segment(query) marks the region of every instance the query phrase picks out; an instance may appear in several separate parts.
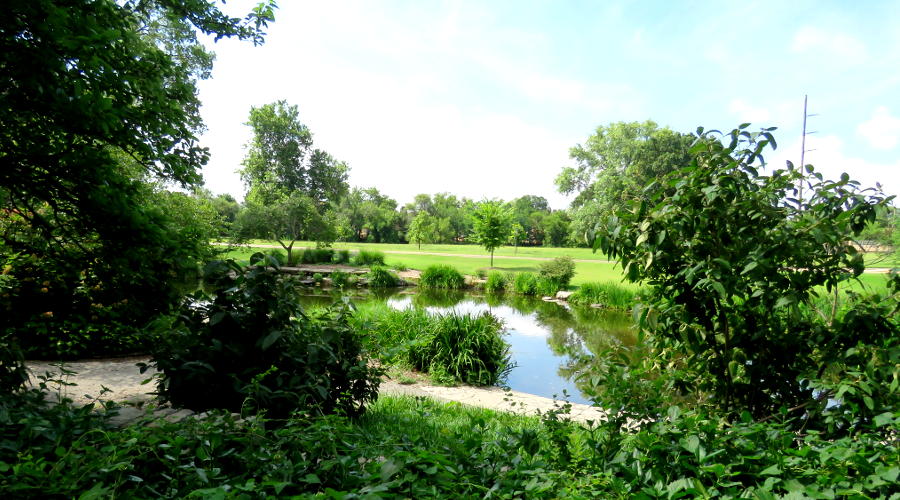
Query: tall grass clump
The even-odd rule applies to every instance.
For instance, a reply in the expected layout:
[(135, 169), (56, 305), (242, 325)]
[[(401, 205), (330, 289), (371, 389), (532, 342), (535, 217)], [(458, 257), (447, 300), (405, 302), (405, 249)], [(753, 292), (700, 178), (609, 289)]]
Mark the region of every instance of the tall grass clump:
[(492, 293), (503, 292), (511, 283), (507, 275), (504, 274), (499, 271), (491, 271), (487, 276), (486, 281), (484, 284), (484, 291)]
[(373, 266), (366, 275), (368, 282), (368, 286), (371, 288), (383, 288), (396, 287), (399, 283), (399, 279), (397, 275), (385, 268), (380, 266)]
[(537, 292), (537, 277), (535, 274), (528, 272), (523, 272), (516, 275), (513, 282), (513, 289), (516, 293), (524, 295), (535, 295)]
[(354, 265), (361, 266), (383, 266), (384, 264), (385, 255), (383, 252), (370, 250), (361, 250), (350, 260)]
[(308, 248), (304, 250), (300, 261), (305, 264), (310, 264), (331, 263), (334, 255), (334, 250), (329, 248)]
[(430, 374), (433, 380), (440, 382), (462, 382), (472, 385), (495, 385), (512, 369), (510, 347), (502, 338), (503, 326), (501, 321), (489, 313), (485, 313), (475, 316), (468, 314), (449, 313), (435, 317), (433, 331), (419, 339), (408, 353), (408, 359), (415, 368)]
[(432, 315), (417, 307), (398, 311), (383, 303), (368, 303), (360, 306), (354, 315), (353, 326), (371, 333), (368, 343), (382, 361), (388, 364), (404, 365), (428, 374), (437, 383), (465, 383), (473, 385), (493, 385), (500, 381), (512, 367), (509, 346), (501, 337), (505, 332), (502, 322), (488, 313), (477, 315), (452, 312), (442, 315)]
[(425, 269), (420, 276), (419, 286), (423, 288), (432, 289), (461, 289), (465, 287), (465, 280), (462, 274), (450, 265), (432, 265)]
[(568, 299), (570, 303), (582, 305), (600, 304), (606, 307), (621, 309), (627, 309), (631, 307), (639, 293), (636, 289), (613, 282), (589, 282), (581, 285)]
[(346, 264), (350, 263), (351, 259), (350, 251), (346, 249), (339, 250), (335, 250), (332, 256), (331, 262), (334, 264)]

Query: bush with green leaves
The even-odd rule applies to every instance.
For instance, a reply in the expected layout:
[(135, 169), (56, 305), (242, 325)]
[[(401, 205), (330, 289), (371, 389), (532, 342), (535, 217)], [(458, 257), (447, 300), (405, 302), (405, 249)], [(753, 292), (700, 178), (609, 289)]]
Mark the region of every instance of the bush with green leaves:
[(278, 273), (274, 262), (258, 252), (250, 258), (251, 265), (269, 263), (244, 269), (232, 261), (215, 261), (207, 266), (205, 278), (212, 288), (212, 293), (197, 291), (186, 303), (174, 324), (164, 325), (152, 351), (152, 362), (161, 372), (157, 387), (160, 397), (176, 406), (201, 411), (217, 408), (239, 411), (246, 408), (264, 410), (272, 417), (284, 418), (299, 409), (320, 413), (361, 414), (368, 403), (376, 399), (380, 371), (369, 365), (360, 336), (348, 323), (350, 312), (345, 306), (330, 309), (315, 317), (306, 316), (300, 307), (293, 278)]
[(429, 289), (464, 289), (466, 285), (464, 276), (457, 270), (451, 266), (447, 265), (431, 265), (421, 273), (418, 285), (422, 288)]
[(366, 275), (366, 279), (368, 280), (368, 286), (371, 288), (389, 288), (399, 286), (399, 279), (397, 275), (386, 268), (379, 266), (373, 266)]
[(575, 264), (572, 258), (568, 256), (555, 257), (552, 261), (546, 262), (542, 262), (539, 266), (539, 277), (556, 285), (557, 289), (565, 289), (569, 284), (575, 273)]
[(499, 271), (492, 271), (488, 273), (484, 286), (485, 291), (494, 293), (503, 291), (511, 284), (508, 276)]
[(352, 264), (358, 266), (383, 266), (384, 264), (385, 256), (383, 252), (370, 250), (360, 250), (351, 260)]
[[(867, 371), (865, 361), (847, 355), (848, 349), (867, 350), (897, 336), (897, 318), (884, 309), (852, 306), (848, 316), (838, 308), (822, 312), (822, 317), (803, 313), (823, 291), (837, 297), (839, 289), (864, 271), (862, 255), (850, 243), (888, 201), (877, 192), (864, 191), (844, 173), (838, 181), (828, 181), (811, 167), (772, 170), (768, 176), (760, 173), (764, 148), (775, 145), (770, 128), (751, 134), (744, 125), (721, 138), (699, 129), (690, 165), (662, 180), (651, 199), (635, 203), (600, 225), (594, 246), (620, 262), (629, 281), (651, 284), (651, 292), (639, 318), (655, 354), (644, 359), (666, 374), (674, 391), (691, 391), (733, 415), (745, 411), (763, 419), (786, 407), (813, 415), (821, 413), (837, 390), (820, 391), (816, 381), (831, 373), (849, 374)], [(872, 400), (863, 405), (882, 409), (884, 401)], [(861, 314), (868, 326), (855, 319)]]

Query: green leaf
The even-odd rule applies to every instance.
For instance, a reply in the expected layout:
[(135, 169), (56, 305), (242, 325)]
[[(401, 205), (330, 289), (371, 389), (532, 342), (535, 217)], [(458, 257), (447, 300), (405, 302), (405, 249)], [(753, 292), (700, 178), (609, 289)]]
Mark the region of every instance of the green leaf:
[(266, 350), (272, 345), (279, 339), (280, 339), (282, 335), (282, 331), (278, 330), (274, 330), (267, 335), (261, 342), (261, 349)]
[(741, 275), (746, 274), (754, 269), (759, 265), (756, 261), (751, 261), (744, 267), (741, 273)]
[(719, 294), (722, 298), (726, 298), (726, 291), (724, 287), (720, 282), (716, 281), (711, 281), (711, 285)]
[(876, 427), (881, 427), (887, 425), (895, 420), (894, 414), (891, 412), (887, 412), (880, 414), (873, 417), (873, 421)]
[(782, 471), (777, 465), (773, 465), (769, 467), (760, 472), (760, 475), (779, 475), (783, 472)]

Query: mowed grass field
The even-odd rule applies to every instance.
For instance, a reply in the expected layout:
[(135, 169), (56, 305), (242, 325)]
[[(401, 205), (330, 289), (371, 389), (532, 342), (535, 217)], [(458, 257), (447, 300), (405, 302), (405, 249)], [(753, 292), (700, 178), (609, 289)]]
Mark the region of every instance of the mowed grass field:
[[(588, 282), (615, 282), (631, 287), (638, 287), (622, 281), (621, 267), (607, 260), (605, 256), (585, 248), (563, 248), (533, 247), (519, 248), (517, 254), (512, 247), (503, 247), (495, 251), (494, 265), (491, 269), (489, 256), (482, 247), (475, 245), (425, 245), (419, 250), (416, 245), (405, 244), (350, 243), (336, 242), (333, 248), (356, 250), (364, 249), (385, 252), (385, 264), (390, 267), (402, 266), (407, 268), (421, 270), (435, 264), (444, 264), (452, 266), (464, 274), (474, 275), (480, 270), (494, 269), (504, 272), (537, 272), (543, 260), (566, 255), (576, 259), (576, 274), (572, 281), (575, 286)], [(886, 287), (887, 274), (863, 274), (858, 282), (851, 281), (848, 288), (854, 290), (884, 291)], [(226, 256), (246, 261), (249, 256), (264, 248), (242, 247), (229, 252)], [(313, 242), (295, 242), (294, 251), (302, 252), (304, 247), (315, 247)], [(252, 240), (250, 244), (279, 246), (277, 242), (266, 240)], [(431, 255), (432, 253), (451, 254), (447, 255)], [(388, 252), (409, 252), (405, 253), (392, 253)]]

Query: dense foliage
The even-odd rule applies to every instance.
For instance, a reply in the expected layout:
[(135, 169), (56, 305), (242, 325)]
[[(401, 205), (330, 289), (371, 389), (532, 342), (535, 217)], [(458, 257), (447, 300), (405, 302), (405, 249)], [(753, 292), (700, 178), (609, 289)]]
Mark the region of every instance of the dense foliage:
[(260, 5), (244, 20), (229, 18), (207, 2), (147, 1), (143, 2), (43, 0), (10, 2), (0, 26), (0, 111), (0, 254), (4, 255), (5, 274), (15, 283), (1, 299), (0, 335), (13, 337), (9, 343), (22, 342), (32, 355), (68, 357), (129, 351), (137, 348), (135, 334), (152, 317), (168, 311), (179, 299), (182, 282), (195, 273), (197, 262), (209, 256), (206, 207), (157, 188), (156, 182), (191, 187), (201, 182), (199, 170), (208, 157), (195, 138), (201, 129), (196, 82), (208, 76), (212, 57), (197, 41), (195, 30), (222, 37), (236, 37), (262, 43), (262, 30), (272, 17), (272, 5)]
[(230, 261), (215, 261), (207, 266), (205, 278), (212, 290), (197, 292), (186, 302), (175, 324), (165, 324), (152, 350), (153, 363), (162, 373), (157, 385), (160, 397), (176, 406), (201, 411), (215, 408), (261, 410), (276, 418), (285, 418), (298, 409), (316, 413), (360, 414), (377, 396), (379, 370), (369, 366), (359, 333), (349, 325), (349, 309), (340, 307), (312, 317), (305, 315), (300, 307), (295, 282), (278, 274), (276, 267), (254, 265), (267, 262), (264, 254), (255, 254), (251, 259), (252, 268), (244, 269)]
[[(825, 292), (837, 300), (839, 288), (864, 270), (862, 257), (851, 243), (886, 201), (875, 193), (860, 192), (846, 174), (837, 182), (826, 181), (809, 166), (803, 173), (791, 167), (762, 176), (758, 163), (765, 148), (775, 144), (769, 130), (750, 134), (743, 125), (720, 141), (700, 129), (690, 166), (666, 178), (650, 197), (621, 212), (601, 227), (595, 246), (620, 261), (629, 280), (649, 283), (652, 293), (640, 319), (655, 353), (648, 358), (657, 370), (666, 372), (670, 388), (689, 392), (731, 413), (747, 410), (755, 417), (766, 417), (783, 408), (803, 411), (810, 419), (825, 412), (830, 397), (848, 403), (855, 390), (823, 380), (868, 379), (874, 386), (900, 377), (895, 360), (899, 354), (897, 318), (889, 303), (880, 304), (877, 298), (853, 296), (849, 304), (814, 313), (816, 297)], [(854, 421), (833, 426), (844, 430), (870, 424), (873, 416), (896, 407), (900, 390), (870, 390)], [(800, 183), (805, 183), (805, 198), (797, 199)]]
[(493, 258), (494, 250), (508, 242), (512, 229), (512, 214), (509, 209), (497, 201), (483, 201), (477, 205), (472, 214), (472, 240), (484, 247), (490, 254), (490, 266), (493, 267)]

